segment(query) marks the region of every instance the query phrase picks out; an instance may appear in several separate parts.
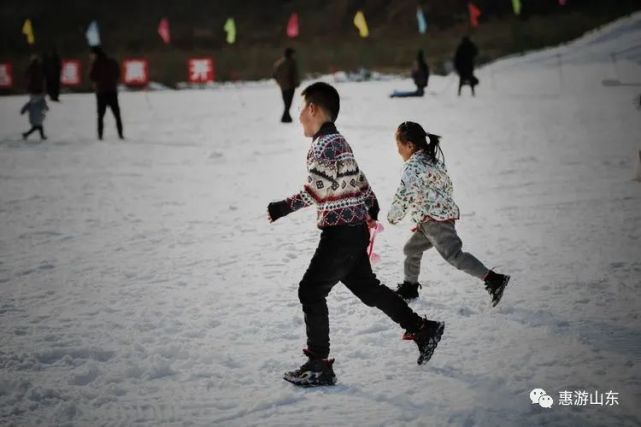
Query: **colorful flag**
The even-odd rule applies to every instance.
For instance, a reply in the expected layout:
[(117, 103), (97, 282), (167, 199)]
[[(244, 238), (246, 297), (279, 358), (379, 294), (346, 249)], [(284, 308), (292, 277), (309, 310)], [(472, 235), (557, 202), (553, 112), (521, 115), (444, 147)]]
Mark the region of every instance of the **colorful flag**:
[(170, 35), (169, 22), (167, 18), (162, 18), (159, 24), (158, 29), (158, 33), (165, 44), (169, 44), (170, 42)]
[(361, 37), (365, 38), (368, 37), (369, 33), (367, 24), (363, 12), (359, 10), (355, 15), (354, 18), (353, 22), (355, 26), (358, 30)]
[(35, 38), (32, 25), (30, 19), (26, 19), (24, 23), (22, 28), (22, 32), (26, 37), (27, 41), (29, 45), (33, 45), (35, 42)]
[(99, 30), (97, 22), (94, 19), (89, 25), (87, 29), (85, 34), (89, 47), (98, 46), (101, 44), (100, 39)]
[(417, 9), (417, 14), (418, 30), (420, 34), (424, 34), (426, 32), (427, 28), (427, 24), (424, 13), (420, 5)]
[(521, 1), (519, 0), (512, 0), (513, 9), (515, 14), (518, 15), (520, 15), (521, 11)]
[(236, 37), (236, 27), (235, 22), (233, 18), (228, 18), (224, 26), (224, 30), (227, 32), (226, 40), (228, 44), (232, 44), (235, 43)]
[(478, 27), (479, 24), (478, 19), (481, 14), (481, 12), (479, 8), (472, 3), (470, 2), (468, 3), (468, 7), (470, 18), (470, 23), (472, 27)]
[(287, 36), (291, 38), (296, 38), (299, 34), (299, 22), (298, 15), (295, 11), (290, 17), (287, 27)]

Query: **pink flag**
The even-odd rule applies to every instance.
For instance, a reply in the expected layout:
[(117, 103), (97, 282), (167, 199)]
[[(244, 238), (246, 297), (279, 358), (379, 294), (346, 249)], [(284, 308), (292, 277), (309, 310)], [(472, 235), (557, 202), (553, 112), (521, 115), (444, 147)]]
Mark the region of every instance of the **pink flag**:
[(481, 12), (479, 8), (471, 2), (468, 3), (468, 7), (470, 18), (470, 22), (472, 27), (478, 27), (479, 24), (478, 19), (481, 14)]
[(287, 36), (291, 38), (296, 38), (299, 34), (299, 24), (298, 15), (295, 11), (290, 17), (287, 27)]
[(165, 44), (169, 44), (170, 42), (170, 37), (169, 22), (167, 18), (162, 18), (159, 24), (158, 28), (158, 32), (160, 36)]

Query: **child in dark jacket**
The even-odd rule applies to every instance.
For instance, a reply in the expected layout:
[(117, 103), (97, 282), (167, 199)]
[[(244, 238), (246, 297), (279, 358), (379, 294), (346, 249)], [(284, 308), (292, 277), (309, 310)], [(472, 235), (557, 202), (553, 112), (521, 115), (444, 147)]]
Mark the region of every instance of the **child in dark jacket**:
[(29, 113), (29, 120), (32, 128), (29, 131), (22, 133), (23, 139), (27, 139), (29, 135), (37, 130), (39, 131), (41, 139), (46, 140), (47, 138), (44, 133), (43, 124), (48, 108), (44, 95), (30, 95), (30, 100), (21, 108), (21, 114)]
[(334, 124), (339, 111), (339, 95), (335, 88), (325, 83), (314, 83), (303, 90), (304, 104), (299, 119), (303, 127), (305, 136), (313, 139), (307, 157), (308, 178), (302, 191), (282, 201), (270, 203), (268, 207), (269, 221), (274, 221), (298, 209), (315, 204), (317, 208), (317, 224), (321, 231), (320, 241), (308, 268), (299, 285), (298, 295), (303, 308), (307, 337), (307, 349), (302, 350), (309, 360), (298, 369), (284, 374), (284, 379), (294, 384), (304, 386), (333, 385), (337, 381), (332, 366), (334, 359), (327, 359), (330, 351), (328, 309), (325, 299), (333, 287), (340, 281), (366, 305), (378, 308), (406, 330), (404, 339), (412, 340), (417, 344), (420, 354), (417, 363), (422, 364), (430, 359), (443, 333), (444, 323), (421, 318), (409, 308), (406, 302), (393, 291), (380, 283), (372, 271), (367, 252), (369, 237), (368, 226), (375, 226), (379, 209), (377, 200), (348, 143), (337, 130)]
[(453, 187), (443, 161), (438, 158), (440, 137), (426, 132), (419, 124), (412, 122), (403, 122), (396, 131), (396, 142), (399, 154), (405, 162), (400, 185), (394, 197), (391, 209), (388, 214), (388, 221), (392, 224), (398, 224), (408, 213), (416, 227), (414, 232), (404, 247), (405, 260), (404, 267), (404, 282), (398, 286), (397, 293), (405, 299), (417, 298), (419, 285), (418, 280), (421, 261), (424, 252), (433, 247), (452, 266), (484, 281), (486, 289), (490, 293), (492, 306), (496, 306), (499, 302), (510, 277), (487, 269), (475, 256), (462, 251), (462, 243), (455, 230), (455, 221), (459, 219), (459, 209), (453, 199)]

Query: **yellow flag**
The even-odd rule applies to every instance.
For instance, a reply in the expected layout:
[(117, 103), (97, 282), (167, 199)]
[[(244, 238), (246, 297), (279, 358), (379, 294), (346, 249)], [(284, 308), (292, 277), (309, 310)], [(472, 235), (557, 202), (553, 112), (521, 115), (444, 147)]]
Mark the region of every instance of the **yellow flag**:
[(23, 25), (22, 29), (22, 33), (26, 36), (28, 44), (33, 45), (35, 42), (35, 38), (32, 25), (30, 19), (26, 19)]
[(236, 27), (235, 22), (233, 18), (228, 18), (224, 26), (224, 30), (225, 30), (227, 34), (226, 39), (227, 43), (232, 44), (235, 42), (236, 38)]
[(363, 12), (359, 10), (355, 15), (354, 18), (353, 22), (355, 26), (358, 30), (361, 37), (365, 38), (368, 37), (369, 33), (367, 24)]

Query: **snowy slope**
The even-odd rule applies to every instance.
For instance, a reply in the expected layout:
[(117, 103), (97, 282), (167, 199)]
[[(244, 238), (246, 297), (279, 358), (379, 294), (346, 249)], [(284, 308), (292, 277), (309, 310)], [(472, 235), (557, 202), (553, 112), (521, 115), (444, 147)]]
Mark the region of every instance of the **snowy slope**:
[[(95, 141), (95, 98), (91, 95), (69, 95), (53, 107), (45, 123), (50, 140), (22, 142), (16, 137), (28, 126), (18, 113), (24, 97), (4, 97), (0, 106), (0, 425), (147, 425), (206, 426), (365, 425), (369, 426), (640, 425), (641, 365), (641, 184), (631, 180), (641, 142), (641, 112), (633, 107), (640, 88), (602, 86), (602, 79), (615, 78), (628, 82), (641, 75), (638, 62), (620, 57), (617, 77), (608, 55), (633, 46), (641, 37), (641, 14), (636, 14), (566, 46), (500, 61), (481, 69), (478, 97), (456, 97), (454, 76), (431, 79), (429, 95), (422, 99), (388, 99), (391, 89), (411, 88), (409, 80), (337, 84), (343, 101), (338, 126), (350, 142), (386, 213), (398, 181), (401, 164), (393, 140), (394, 129), (403, 120), (417, 120), (440, 136), (463, 216), (457, 227), (467, 249), (488, 264), (514, 276), (501, 306), (491, 310), (481, 283), (447, 265), (434, 252), (424, 255), (422, 295), (412, 306), (418, 312), (447, 322), (446, 334), (429, 365), (417, 367), (414, 345), (400, 340), (401, 330), (376, 310), (364, 306), (339, 284), (329, 297), (332, 350), (339, 384), (332, 388), (300, 390), (281, 380), (281, 374), (303, 363), (304, 325), (296, 289), (319, 238), (312, 209), (298, 212), (270, 226), (264, 216), (267, 203), (297, 192), (305, 177), (304, 162), (307, 144), (298, 125), (279, 124), (280, 95), (272, 83), (196, 91), (121, 94), (127, 142), (117, 141), (112, 118), (108, 117), (106, 142)], [(402, 277), (402, 246), (409, 235), (409, 223), (398, 227), (388, 225), (376, 242), (382, 261), (374, 268), (380, 279), (393, 287)], [(619, 393), (619, 406), (558, 406), (557, 398), (564, 389)], [(556, 401), (550, 410), (530, 403), (529, 392), (535, 387), (544, 388)]]

